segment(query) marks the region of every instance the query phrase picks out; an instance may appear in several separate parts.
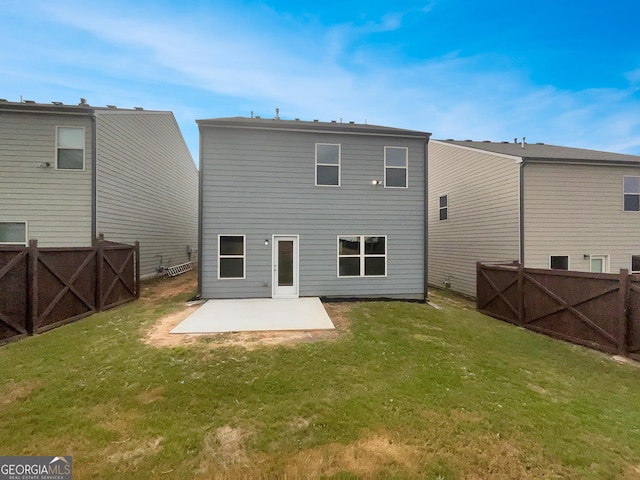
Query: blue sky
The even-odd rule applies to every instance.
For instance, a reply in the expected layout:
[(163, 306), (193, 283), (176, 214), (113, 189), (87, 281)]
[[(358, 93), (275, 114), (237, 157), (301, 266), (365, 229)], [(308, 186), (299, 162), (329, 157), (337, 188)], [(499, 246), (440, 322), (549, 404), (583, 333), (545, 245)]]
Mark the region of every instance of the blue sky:
[(81, 96), (95, 106), (111, 105), (173, 111), (197, 163), (198, 135), (195, 119), (255, 115), (272, 118), (279, 107), (281, 118), (351, 121), (428, 131), (436, 138), (508, 141), (525, 136), (528, 141), (640, 154), (640, 2), (629, 0), (604, 2), (588, 0), (576, 1), (433, 0), (392, 2), (369, 0), (309, 2), (302, 1), (106, 0), (101, 1), (33, 0), (0, 0), (3, 25), (0, 31), (0, 98), (76, 104)]

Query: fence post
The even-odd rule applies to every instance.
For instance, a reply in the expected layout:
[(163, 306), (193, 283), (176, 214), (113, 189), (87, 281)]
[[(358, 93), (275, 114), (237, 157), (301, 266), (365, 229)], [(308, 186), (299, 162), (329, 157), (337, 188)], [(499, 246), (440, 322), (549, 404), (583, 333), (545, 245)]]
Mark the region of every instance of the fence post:
[(104, 303), (103, 294), (103, 279), (104, 257), (104, 244), (102, 241), (98, 241), (95, 246), (96, 252), (96, 290), (95, 294), (96, 302), (96, 311), (100, 312), (103, 308)]
[(28, 271), (27, 275), (28, 287), (28, 305), (26, 323), (26, 328), (29, 335), (33, 335), (35, 327), (37, 326), (39, 289), (38, 286), (38, 244), (36, 239), (29, 240), (28, 255)]
[(135, 286), (136, 298), (140, 298), (140, 245), (139, 241), (135, 241)]
[(481, 266), (482, 266), (481, 262), (476, 262), (476, 310), (479, 310), (480, 302), (480, 291), (481, 271)]
[(628, 331), (629, 327), (628, 314), (628, 309), (630, 289), (630, 279), (627, 269), (620, 269), (619, 278), (619, 294), (618, 317), (619, 321), (618, 330), (618, 353), (623, 356), (626, 356), (628, 352)]
[(525, 320), (525, 301), (524, 294), (525, 296), (524, 287), (524, 266), (522, 263), (518, 263), (517, 274), (518, 301), (518, 320), (519, 326), (524, 326)]

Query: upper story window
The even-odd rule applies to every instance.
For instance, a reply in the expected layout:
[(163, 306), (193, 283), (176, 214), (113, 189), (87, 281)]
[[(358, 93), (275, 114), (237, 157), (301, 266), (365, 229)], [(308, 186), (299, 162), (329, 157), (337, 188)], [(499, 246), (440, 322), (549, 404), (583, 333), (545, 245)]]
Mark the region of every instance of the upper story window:
[(246, 256), (246, 248), (245, 235), (219, 235), (218, 238), (218, 265), (219, 279), (244, 279), (246, 270), (245, 260)]
[(57, 127), (56, 150), (56, 168), (68, 170), (84, 170), (84, 159), (85, 131), (83, 127)]
[(338, 277), (386, 276), (386, 236), (367, 236), (358, 235), (354, 236), (338, 236)]
[(330, 144), (316, 143), (316, 186), (340, 186), (341, 144)]
[(623, 176), (624, 204), (624, 211), (640, 211), (640, 176)]
[(447, 220), (448, 218), (448, 195), (444, 195), (439, 197), (439, 220)]
[(26, 222), (0, 222), (0, 245), (4, 244), (13, 245), (27, 245), (27, 229)]
[(385, 147), (384, 152), (385, 180), (384, 187), (406, 188), (408, 185), (408, 148), (404, 147)]

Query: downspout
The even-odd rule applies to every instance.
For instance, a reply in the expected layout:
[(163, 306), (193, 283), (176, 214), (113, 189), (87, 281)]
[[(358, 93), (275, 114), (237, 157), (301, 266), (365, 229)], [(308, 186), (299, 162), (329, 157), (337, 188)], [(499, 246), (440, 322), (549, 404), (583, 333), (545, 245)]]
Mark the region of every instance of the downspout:
[(428, 146), (430, 134), (427, 135), (424, 146), (424, 192), (423, 215), (423, 220), (424, 256), (424, 260), (423, 264), (424, 268), (423, 279), (423, 285), (424, 301), (428, 302), (428, 226)]
[(519, 238), (520, 244), (519, 259), (520, 263), (524, 266), (525, 260), (525, 250), (524, 221), (524, 168), (527, 164), (526, 159), (522, 159), (520, 163), (519, 174)]
[(97, 121), (95, 111), (94, 109), (89, 115), (91, 122), (91, 141), (92, 147), (91, 158), (92, 172), (91, 195), (91, 229), (92, 245), (95, 245), (97, 241)]
[(203, 260), (203, 162), (203, 139), (202, 126), (199, 126), (199, 155), (198, 170), (199, 180), (198, 203), (198, 280), (197, 295), (200, 299), (202, 296), (202, 282)]

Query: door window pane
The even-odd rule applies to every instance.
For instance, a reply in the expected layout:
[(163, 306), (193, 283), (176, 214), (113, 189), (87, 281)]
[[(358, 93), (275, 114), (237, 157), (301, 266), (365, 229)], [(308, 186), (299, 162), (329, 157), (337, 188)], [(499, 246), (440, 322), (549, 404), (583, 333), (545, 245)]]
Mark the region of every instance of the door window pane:
[(294, 260), (294, 246), (293, 241), (278, 240), (278, 286), (294, 286), (294, 270), (293, 266)]

